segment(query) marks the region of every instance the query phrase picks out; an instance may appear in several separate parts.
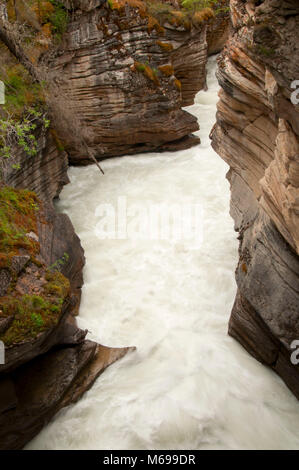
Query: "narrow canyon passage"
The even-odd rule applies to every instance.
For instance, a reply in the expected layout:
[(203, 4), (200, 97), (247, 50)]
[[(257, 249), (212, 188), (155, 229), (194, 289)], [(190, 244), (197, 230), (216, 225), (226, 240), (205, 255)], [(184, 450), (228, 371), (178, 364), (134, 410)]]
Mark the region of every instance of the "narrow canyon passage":
[[(136, 346), (137, 350), (107, 369), (78, 403), (61, 411), (53, 420), (27, 447), (31, 449), (190, 449), (299, 448), (299, 409), (297, 400), (278, 377), (247, 354), (242, 347), (227, 335), (227, 325), (236, 290), (234, 272), (237, 262), (238, 244), (229, 213), (229, 185), (224, 176), (228, 167), (210, 147), (209, 132), (215, 120), (218, 84), (215, 77), (216, 59), (212, 58), (209, 64), (208, 91), (197, 94), (196, 104), (187, 109), (198, 117), (202, 129), (198, 132), (203, 142), (200, 146), (176, 153), (148, 154), (111, 159), (101, 163), (105, 171), (104, 178), (95, 166), (69, 169), (71, 183), (64, 188), (58, 208), (69, 215), (84, 247), (87, 261), (84, 273), (85, 282), (78, 326), (88, 329), (90, 338), (109, 346)], [(99, 205), (109, 203), (117, 206), (118, 197), (125, 197), (128, 206), (135, 203), (200, 204), (203, 209), (203, 242), (199, 247), (194, 240), (169, 241), (165, 240), (102, 240), (98, 235)]]

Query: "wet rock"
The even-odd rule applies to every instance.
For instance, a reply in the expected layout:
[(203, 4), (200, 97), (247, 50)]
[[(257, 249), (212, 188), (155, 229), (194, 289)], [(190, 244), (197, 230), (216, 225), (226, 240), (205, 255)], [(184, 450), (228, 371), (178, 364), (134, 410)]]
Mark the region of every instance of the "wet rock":
[[(291, 83), (299, 77), (298, 60), (299, 54), (296, 30), (299, 26), (299, 9), (297, 1), (272, 1), (266, 0), (259, 5), (255, 2), (231, 0), (233, 31), (219, 61), (218, 77), (222, 88), (218, 105), (217, 122), (211, 135), (213, 147), (230, 166), (228, 176), (231, 186), (231, 213), (235, 221), (235, 227), (239, 234), (239, 262), (236, 272), (238, 292), (230, 320), (229, 331), (253, 356), (276, 371), (299, 400), (299, 367), (291, 362), (292, 342), (299, 339), (299, 244), (299, 107), (291, 101)], [(296, 29), (288, 27), (290, 11), (292, 14), (292, 22)]]
[(87, 341), (79, 345), (52, 351), (45, 355), (39, 357), (15, 371), (9, 383), (4, 384), (0, 381), (0, 397), (5, 395), (5, 413), (0, 413), (0, 449), (21, 449), (28, 441), (34, 437), (59, 409), (79, 399), (82, 394), (90, 387), (96, 378), (107, 366), (127, 353), (131, 348), (123, 348), (117, 349), (101, 347), (93, 342)]

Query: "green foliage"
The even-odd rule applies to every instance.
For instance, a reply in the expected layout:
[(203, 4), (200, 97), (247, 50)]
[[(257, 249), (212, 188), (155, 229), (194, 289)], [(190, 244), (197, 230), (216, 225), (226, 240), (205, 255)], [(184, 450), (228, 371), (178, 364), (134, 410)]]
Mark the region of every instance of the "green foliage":
[(145, 66), (146, 68), (145, 64), (138, 62), (136, 62), (135, 65), (136, 70), (140, 72), (144, 72), (145, 70)]
[(18, 190), (5, 186), (0, 188), (0, 267), (5, 267), (8, 261), (7, 255), (12, 256), (17, 253), (19, 248), (25, 248), (32, 254), (39, 251), (39, 244), (25, 234), (37, 231), (36, 222), (36, 217), (39, 207), (37, 199), (35, 194), (26, 190)]
[(40, 328), (43, 324), (44, 322), (40, 314), (36, 314), (35, 313), (31, 314), (31, 319), (34, 324), (36, 328)]
[[(13, 142), (9, 141), (15, 137), (16, 144), (23, 149), (27, 155), (31, 156), (36, 155), (37, 151), (37, 142), (35, 137), (32, 132), (36, 129), (36, 124), (33, 123), (26, 119), (22, 122), (18, 122), (10, 119), (8, 120), (0, 120), (0, 141), (3, 145), (0, 148), (0, 156), (5, 158), (9, 158)], [(10, 140), (8, 137), (8, 133), (11, 138)]]
[(0, 78), (4, 83), (6, 92), (5, 94), (6, 102), (5, 106), (1, 106), (1, 116), (4, 110), (7, 114), (16, 118), (20, 118), (24, 112), (25, 109), (35, 107), (41, 108), (44, 103), (43, 89), (42, 84), (34, 83), (26, 70), (20, 65), (18, 64), (7, 68), (3, 71), (1, 71)]
[(135, 70), (142, 73), (149, 79), (153, 82), (155, 83), (155, 85), (159, 86), (158, 70), (154, 68), (151, 68), (148, 62), (146, 64), (136, 61), (134, 63)]
[(43, 84), (34, 83), (28, 73), (21, 64), (7, 64), (3, 63), (0, 68), (0, 77), (3, 81), (5, 85), (5, 92), (6, 104), (0, 107), (0, 177), (2, 177), (5, 169), (12, 168), (17, 170), (20, 169), (20, 165), (14, 158), (13, 154), (16, 147), (20, 147), (28, 156), (33, 156), (37, 154), (37, 141), (35, 135), (35, 130), (37, 126), (37, 121), (42, 121), (45, 128), (49, 127), (49, 120), (45, 119), (45, 114), (43, 110), (44, 106)]
[(53, 11), (49, 16), (49, 22), (51, 23), (53, 31), (56, 36), (56, 37), (61, 38), (61, 37), (66, 30), (67, 29), (68, 21), (68, 15), (67, 11), (62, 3), (56, 0), (50, 0), (51, 4), (55, 7), (54, 13)]
[[(35, 257), (40, 251), (39, 243), (27, 235), (29, 231), (37, 234), (37, 212), (39, 208), (39, 204), (35, 194), (26, 190), (18, 190), (5, 186), (0, 186), (0, 268), (6, 268), (14, 276), (7, 294), (0, 298), (0, 317), (13, 317), (13, 321), (9, 327), (0, 337), (7, 347), (26, 341), (33, 340), (38, 334), (55, 326), (58, 322), (62, 312), (65, 299), (69, 296), (70, 284), (68, 280), (58, 269), (69, 259), (67, 252), (47, 270), (43, 262), (35, 263)], [(12, 258), (19, 253), (20, 248), (24, 249), (32, 257), (30, 262), (38, 266), (37, 277), (42, 281), (38, 286), (38, 293), (21, 295), (13, 288), (18, 279), (11, 267)], [(29, 281), (30, 288), (35, 288)]]
[(180, 5), (175, 8), (172, 4), (164, 2), (160, 0), (146, 0), (147, 10), (150, 18), (156, 19), (162, 25), (166, 22), (178, 26), (182, 26), (189, 31), (192, 25), (198, 26), (206, 22), (219, 13), (227, 10), (227, 2), (224, 0), (181, 0)]
[(37, 155), (38, 149), (38, 142), (35, 133), (37, 126), (37, 122), (41, 121), (45, 129), (49, 128), (50, 122), (43, 113), (33, 108), (29, 108), (25, 116), (20, 120), (10, 117), (6, 117), (6, 119), (0, 119), (0, 177), (2, 174), (6, 166), (7, 168), (7, 159), (11, 159), (11, 166), (15, 169), (20, 169), (20, 165), (14, 161), (13, 156), (15, 146), (19, 147), (29, 158)]

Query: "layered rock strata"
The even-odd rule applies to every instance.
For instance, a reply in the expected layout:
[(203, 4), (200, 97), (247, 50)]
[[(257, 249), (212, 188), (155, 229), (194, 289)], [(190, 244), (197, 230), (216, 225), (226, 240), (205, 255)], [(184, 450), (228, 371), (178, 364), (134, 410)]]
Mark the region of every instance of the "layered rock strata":
[[(205, 66), (207, 58), (206, 25), (199, 30), (186, 31), (184, 27), (167, 26), (155, 28), (149, 25), (148, 18), (140, 15), (137, 9), (126, 4), (122, 9), (111, 9), (106, 1), (102, 0), (94, 5), (87, 2), (80, 2), (80, 9), (74, 11), (74, 18), (65, 34), (64, 53), (55, 59), (51, 65), (54, 69), (58, 86), (65, 96), (71, 113), (75, 109), (87, 144), (98, 159), (119, 155), (155, 150), (163, 150), (163, 146), (169, 142), (178, 142), (179, 148), (186, 147), (199, 141), (195, 138), (189, 139), (189, 135), (198, 130), (197, 119), (181, 109), (183, 105), (192, 104), (196, 92), (205, 85)], [(76, 146), (69, 141), (69, 136), (61, 135), (62, 140), (67, 142), (72, 164), (81, 164), (88, 163), (88, 157), (77, 151)]]
[(239, 262), (236, 272), (238, 290), (229, 325), (229, 334), (236, 338), (252, 355), (278, 373), (299, 399), (299, 369), (294, 356), (295, 341), (299, 339), (299, 264), (298, 251), (299, 221), (299, 108), (294, 85), (299, 76), (299, 48), (298, 44), (299, 6), (296, 0), (276, 0), (252, 1), (230, 0), (233, 29), (231, 36), (219, 60), (218, 77), (221, 86), (216, 125), (211, 133), (213, 147), (230, 166), (228, 177), (231, 187), (231, 214), (235, 221), (235, 228), (239, 233)]
[[(8, 252), (0, 252), (0, 303), (4, 310), (0, 312), (0, 338), (6, 341), (5, 364), (0, 365), (0, 449), (19, 449), (38, 433), (59, 409), (79, 399), (104, 369), (134, 348), (110, 348), (85, 340), (86, 332), (77, 328), (75, 319), (80, 302), (84, 256), (80, 243), (67, 216), (54, 212), (52, 202), (67, 181), (68, 156), (74, 164), (90, 163), (90, 152), (99, 159), (111, 156), (153, 150), (173, 150), (185, 148), (198, 143), (198, 138), (190, 134), (199, 128), (196, 119), (180, 108), (193, 103), (196, 92), (205, 86), (205, 68), (208, 51), (206, 38), (207, 28), (215, 33), (211, 53), (219, 49), (224, 25), (223, 18), (217, 22), (200, 21), (200, 26), (166, 23), (162, 28), (156, 20), (140, 13), (140, 1), (136, 8), (126, 4), (124, 8), (113, 8), (101, 0), (77, 0), (64, 3), (69, 15), (67, 31), (57, 46), (53, 47), (49, 38), (42, 35), (50, 29), (40, 26), (37, 17), (20, 8), (17, 16), (24, 14), (26, 23), (38, 30), (38, 40), (31, 52), (34, 57), (29, 69), (34, 71), (33, 78), (45, 78), (39, 70), (48, 70), (48, 96), (52, 109), (50, 131), (37, 119), (34, 133), (37, 144), (35, 155), (27, 155), (17, 144), (13, 150), (13, 161), (3, 166), (1, 189), (3, 182), (10, 187), (34, 191), (38, 197), (39, 210), (34, 231), (24, 235), (33, 242), (34, 253), (30, 252), (26, 243)], [(17, 329), (16, 324), (22, 309), (29, 323), (26, 328)], [(46, 307), (53, 315), (47, 328), (43, 322), (50, 320), (43, 316)], [(1, 21), (7, 21), (7, 11), (2, 8), (0, 12)], [(84, 141), (85, 154), (77, 141), (78, 133)], [(52, 280), (58, 266), (60, 285)], [(3, 195), (0, 204), (8, 204)], [(8, 205), (13, 206), (14, 192)], [(29, 306), (35, 312), (30, 316)]]
[[(0, 250), (0, 339), (5, 343), (5, 363), (0, 365), (0, 449), (20, 449), (31, 439), (59, 409), (79, 399), (106, 367), (126, 354), (131, 348), (109, 348), (85, 339), (87, 332), (79, 329), (76, 325), (75, 316), (78, 312), (82, 282), (82, 269), (84, 265), (84, 252), (67, 215), (55, 213), (52, 205), (36, 200), (38, 207), (36, 218), (36, 230), (23, 235), (6, 251)], [(32, 217), (32, 201), (35, 194), (2, 187), (0, 202), (9, 206), (9, 218), (14, 224), (18, 224), (24, 220), (21, 210), (24, 206), (27, 219)], [(14, 200), (21, 200), (20, 209), (16, 209)], [(24, 198), (28, 198), (28, 211), (23, 204)], [(0, 239), (2, 248), (2, 232), (6, 229), (1, 227), (1, 235)]]
[(218, 6), (220, 10), (214, 19), (214, 20), (209, 23), (207, 30), (208, 55), (216, 54), (221, 52), (225, 44), (229, 38), (231, 27), (230, 17), (229, 12), (229, 1), (224, 0), (220, 2)]

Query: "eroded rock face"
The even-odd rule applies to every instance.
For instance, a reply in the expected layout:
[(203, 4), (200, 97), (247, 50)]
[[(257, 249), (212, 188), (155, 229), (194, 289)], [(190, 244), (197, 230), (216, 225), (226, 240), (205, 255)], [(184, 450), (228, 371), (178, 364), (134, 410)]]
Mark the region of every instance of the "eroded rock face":
[(21, 367), (8, 377), (4, 377), (0, 382), (0, 448), (13, 450), (21, 448), (40, 431), (43, 427), (61, 408), (77, 401), (85, 391), (89, 389), (100, 374), (112, 363), (124, 356), (131, 348), (107, 348), (90, 341), (85, 341), (77, 346), (71, 346), (50, 351), (47, 355), (41, 356)]
[(9, 161), (5, 172), (3, 176), (6, 183), (12, 187), (24, 189), (29, 189), (35, 192), (39, 197), (45, 201), (51, 201), (58, 196), (63, 186), (68, 183), (67, 168), (68, 170), (68, 157), (66, 151), (59, 151), (52, 133), (53, 131), (46, 130), (41, 122), (38, 125), (36, 133), (37, 141), (37, 155), (31, 156), (27, 155), (25, 156), (23, 151), (16, 146), (14, 150), (14, 164), (20, 165), (20, 169), (14, 169)]
[[(40, 250), (34, 261), (24, 249), (10, 258), (11, 265), (0, 268), (0, 295), (37, 295), (43, 292), (45, 270), (62, 259), (67, 252), (68, 257), (60, 267), (61, 273), (69, 280), (70, 288), (64, 299), (58, 322), (35, 336), (11, 344), (6, 349), (5, 365), (0, 365), (0, 449), (19, 449), (35, 436), (59, 409), (79, 399), (104, 369), (135, 348), (110, 348), (85, 340), (86, 332), (77, 327), (75, 319), (80, 303), (84, 257), (82, 247), (67, 216), (54, 211), (52, 201), (67, 182), (68, 154), (59, 148), (63, 142), (73, 164), (90, 163), (89, 155), (85, 155), (74, 137), (80, 126), (87, 147), (99, 159), (111, 156), (153, 150), (171, 150), (182, 149), (198, 143), (198, 138), (190, 134), (199, 128), (196, 119), (180, 108), (193, 103), (195, 93), (205, 86), (205, 68), (208, 50), (206, 38), (207, 28), (205, 22), (198, 28), (179, 27), (170, 24), (155, 28), (133, 8), (126, 6), (124, 11), (111, 10), (103, 0), (65, 0), (65, 4), (72, 12), (68, 30), (60, 48), (51, 51), (46, 60), (49, 67), (49, 95), (54, 90), (51, 101), (62, 120), (57, 122), (51, 117), (51, 131), (38, 122), (36, 130), (37, 155), (27, 156), (16, 146), (13, 153), (15, 165), (20, 165), (19, 171), (10, 164), (4, 169), (4, 182), (11, 187), (33, 190), (42, 201), (43, 210), (35, 232), (28, 232), (28, 237), (39, 244)], [(223, 20), (213, 23), (214, 41), (211, 40), (210, 53), (219, 49), (224, 25)], [(0, 337), (9, 332), (14, 320), (14, 315), (5, 316), (0, 310)], [(63, 121), (68, 123), (67, 128), (73, 132), (63, 133)], [(27, 13), (27, 19), (32, 27), (36, 21)], [(64, 141), (59, 140), (59, 130)]]
[[(206, 24), (190, 30), (169, 24), (154, 28), (147, 17), (142, 16), (137, 9), (126, 4), (123, 9), (111, 9), (106, 1), (102, 0), (98, 2), (76, 2), (72, 20), (65, 35), (62, 53), (51, 62), (51, 67), (55, 77), (55, 82), (66, 97), (66, 104), (71, 114), (75, 111), (87, 144), (98, 159), (119, 155), (155, 150), (163, 150), (168, 143), (172, 143), (172, 149), (186, 147), (198, 143), (198, 138), (188, 138), (198, 127), (197, 119), (180, 108), (192, 104), (196, 93), (205, 86), (205, 69), (207, 57)], [(70, 135), (62, 135), (62, 140), (67, 141), (72, 164), (83, 164), (89, 161), (87, 156), (82, 154), (70, 140)]]
[[(51, 203), (39, 203), (37, 218), (37, 231), (26, 234), (34, 244), (39, 244), (39, 252), (33, 256), (29, 249), (21, 248), (19, 254), (1, 253), (2, 264), (5, 255), (11, 257), (6, 269), (0, 266), (1, 287), (0, 308), (0, 338), (5, 342), (5, 363), (0, 366), (0, 449), (20, 449), (37, 434), (59, 409), (77, 401), (85, 391), (89, 389), (101, 372), (112, 363), (134, 348), (113, 348), (105, 347), (85, 339), (87, 332), (78, 328), (75, 319), (80, 303), (81, 286), (83, 282), (82, 271), (84, 264), (84, 254), (79, 239), (74, 232), (71, 222), (66, 215), (56, 213)], [(49, 326), (38, 331), (34, 322), (42, 316), (34, 312), (35, 320), (26, 313), (26, 302), (21, 299), (29, 298), (33, 309), (35, 302), (42, 303), (42, 309), (48, 308), (44, 302), (50, 301), (55, 308), (46, 314), (54, 316)], [(6, 309), (13, 299), (18, 299), (23, 309), (22, 318), (16, 321), (26, 321), (23, 326), (13, 322), (18, 313), (13, 307), (9, 315)], [(65, 281), (60, 279), (63, 273)], [(28, 330), (28, 321), (32, 322)], [(53, 285), (52, 280), (58, 280)], [(65, 253), (69, 254), (64, 260)], [(57, 260), (64, 261), (57, 264)]]
[(221, 52), (225, 44), (229, 38), (231, 27), (230, 16), (228, 10), (229, 1), (223, 0), (225, 1), (219, 2), (219, 8), (222, 9), (214, 19), (208, 26), (207, 33), (208, 55), (212, 55)]
[(218, 78), (221, 86), (216, 125), (211, 134), (213, 147), (230, 166), (228, 176), (231, 186), (231, 211), (240, 240), (239, 263), (236, 272), (238, 292), (230, 320), (229, 331), (252, 355), (275, 370), (299, 399), (299, 366), (291, 362), (292, 342), (299, 339), (299, 264), (298, 251), (299, 221), (299, 106), (294, 102), (292, 84), (299, 76), (299, 51), (297, 34), (299, 25), (299, 8), (297, 0), (255, 1), (230, 0), (233, 32), (219, 60)]
[[(40, 199), (50, 202), (59, 194), (64, 184), (68, 184), (67, 168), (68, 170), (68, 157), (66, 152), (60, 147), (60, 143), (56, 133), (52, 127), (50, 128), (45, 124), (49, 119), (49, 114), (45, 104), (41, 104), (38, 100), (23, 107), (20, 104), (14, 108), (12, 97), (8, 93), (13, 91), (13, 97), (16, 101), (18, 93), (8, 83), (5, 90), (6, 102), (8, 106), (7, 110), (8, 114), (0, 106), (0, 113), (1, 119), (5, 120), (8, 116), (19, 121), (22, 114), (30, 116), (31, 125), (36, 129), (31, 128), (31, 131), (34, 136), (34, 144), (36, 153), (24, 152), (24, 148), (18, 143), (15, 135), (10, 141), (11, 150), (9, 158), (1, 158), (0, 179), (4, 181), (7, 185), (15, 188), (28, 189), (35, 192)], [(21, 69), (20, 63), (0, 40), (0, 79), (3, 81), (9, 80), (9, 73), (18, 78), (22, 84), (28, 86), (28, 97), (32, 92), (29, 83), (24, 81), (25, 69)], [(36, 108), (40, 111), (34, 116), (27, 111), (31, 107)]]

